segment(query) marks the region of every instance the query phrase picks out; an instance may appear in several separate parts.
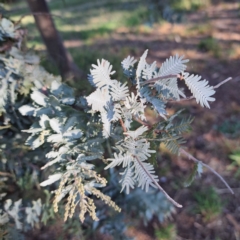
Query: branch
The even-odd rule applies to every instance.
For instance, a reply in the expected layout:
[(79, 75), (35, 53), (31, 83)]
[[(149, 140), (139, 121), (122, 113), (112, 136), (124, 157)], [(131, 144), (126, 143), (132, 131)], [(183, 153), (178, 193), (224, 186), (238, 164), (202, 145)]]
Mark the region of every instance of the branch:
[(219, 87), (229, 81), (232, 80), (232, 77), (230, 77), (226, 79), (221, 82), (213, 87), (215, 89)]
[(0, 172), (0, 176), (5, 176), (14, 177), (14, 175), (10, 173), (6, 172)]
[(126, 128), (122, 119), (119, 119), (119, 120), (124, 132), (127, 132), (127, 128)]
[(163, 76), (151, 79), (146, 81), (140, 84), (143, 86), (147, 84), (154, 83), (159, 80), (170, 78), (176, 78), (174, 77), (180, 78), (181, 76), (179, 74), (177, 75), (170, 74), (170, 75)]
[(143, 125), (148, 127), (149, 129), (152, 128), (152, 127), (153, 126), (148, 123), (144, 121), (143, 121), (139, 118), (133, 116), (133, 119)]
[(193, 156), (184, 150), (185, 149), (180, 148), (179, 151), (181, 153), (188, 157), (188, 159), (194, 161), (195, 163), (199, 163), (206, 167), (207, 168), (217, 176), (226, 186), (232, 194), (234, 194), (233, 190), (231, 188), (228, 184), (219, 173), (218, 173), (212, 168), (208, 165), (197, 159)]
[(7, 128), (11, 128), (11, 125), (10, 124), (5, 126), (0, 126), (0, 130), (7, 129)]
[(64, 80), (69, 80), (79, 78), (83, 76), (83, 72), (76, 66), (70, 54), (66, 49), (61, 38), (59, 33), (57, 30), (48, 6), (46, 0), (27, 0), (28, 5), (31, 12), (34, 16), (35, 22), (41, 36), (46, 47), (50, 57), (53, 59), (61, 75)]
[(170, 202), (177, 207), (180, 208), (183, 206), (179, 204), (176, 201), (170, 197), (167, 193), (158, 183), (146, 170), (142, 163), (138, 158), (137, 156), (133, 156), (135, 157), (137, 161), (141, 166), (144, 170), (145, 172), (156, 186), (157, 186), (158, 189), (163, 192), (163, 193)]
[(149, 141), (161, 141), (159, 142), (166, 141), (164, 142), (168, 141), (177, 140), (178, 138), (179, 137), (175, 137), (171, 138), (163, 138), (159, 139), (155, 138), (157, 139), (152, 138), (154, 139), (147, 138), (146, 140)]

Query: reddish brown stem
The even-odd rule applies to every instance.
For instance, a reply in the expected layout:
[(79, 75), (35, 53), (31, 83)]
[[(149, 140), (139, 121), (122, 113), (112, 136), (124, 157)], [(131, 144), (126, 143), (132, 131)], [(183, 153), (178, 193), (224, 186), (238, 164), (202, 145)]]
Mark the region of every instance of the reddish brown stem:
[(179, 153), (181, 153), (188, 157), (188, 159), (192, 160), (193, 162), (202, 164), (203, 166), (207, 168), (217, 176), (226, 186), (232, 194), (234, 194), (233, 190), (231, 188), (228, 184), (219, 173), (218, 173), (212, 168), (208, 165), (197, 159), (193, 156), (184, 150), (185, 149), (180, 148)]
[(143, 86), (147, 84), (154, 83), (159, 80), (170, 78), (177, 78), (175, 77), (179, 78), (181, 76), (179, 75), (175, 75), (171, 74), (169, 75), (163, 76), (151, 79), (146, 81), (140, 84)]
[(119, 119), (119, 120), (124, 132), (127, 132), (127, 128), (126, 128), (122, 119)]
[(158, 183), (146, 170), (142, 163), (138, 158), (139, 157), (135, 156), (136, 159), (141, 166), (144, 170), (145, 172), (149, 177), (158, 189), (163, 192), (163, 193), (170, 202), (177, 207), (180, 208), (183, 206), (179, 204), (176, 201), (170, 197), (167, 193)]

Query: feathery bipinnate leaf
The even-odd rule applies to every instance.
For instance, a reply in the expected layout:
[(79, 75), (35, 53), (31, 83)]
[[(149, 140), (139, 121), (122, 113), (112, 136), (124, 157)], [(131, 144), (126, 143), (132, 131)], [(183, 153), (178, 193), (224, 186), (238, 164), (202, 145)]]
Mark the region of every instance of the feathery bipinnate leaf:
[(103, 125), (102, 133), (104, 138), (106, 138), (110, 137), (111, 133), (111, 123), (108, 118), (108, 115), (106, 111), (102, 111), (101, 114), (101, 118)]
[(215, 91), (212, 86), (210, 86), (208, 85), (208, 81), (204, 80), (200, 80), (201, 78), (201, 76), (195, 75), (189, 75), (189, 73), (185, 73), (184, 75), (184, 79), (186, 84), (192, 93), (195, 98), (196, 98), (196, 102), (201, 104), (200, 105), (203, 107), (205, 106), (209, 108), (210, 108), (208, 101), (209, 102), (215, 101), (215, 98), (211, 97), (215, 92)]
[(106, 107), (105, 108), (107, 116), (107, 118), (109, 122), (113, 122), (118, 120), (122, 117), (121, 114), (122, 114), (121, 105), (117, 103), (114, 104), (111, 100), (110, 102), (108, 102)]
[(174, 154), (178, 154), (179, 150), (181, 146), (181, 144), (185, 143), (185, 140), (180, 136), (174, 136), (168, 133), (167, 134), (163, 133), (162, 136), (165, 139), (169, 138), (167, 139), (169, 140), (165, 140), (164, 143), (164, 144), (169, 151)]
[(155, 175), (155, 171), (153, 166), (150, 163), (142, 162), (135, 160), (134, 162), (135, 170), (135, 174), (134, 178), (137, 179), (134, 181), (138, 182), (138, 187), (140, 187), (147, 192), (148, 192), (149, 188), (149, 186), (151, 186), (155, 188), (157, 188), (157, 187), (153, 181), (153, 179), (156, 181), (158, 181), (158, 176)]
[(107, 160), (112, 162), (106, 167), (104, 168), (107, 169), (112, 168), (118, 166), (122, 164), (124, 168), (125, 166), (126, 168), (129, 164), (129, 163), (133, 162), (133, 157), (129, 154), (119, 153), (117, 156), (117, 153), (114, 153), (114, 158), (110, 158)]
[[(181, 96), (184, 98), (186, 98), (185, 94), (180, 90), (179, 89), (177, 82), (177, 78), (168, 78), (170, 79), (165, 79), (157, 81), (154, 86), (158, 92), (158, 93), (163, 95), (163, 97), (167, 99), (172, 98), (178, 100), (180, 99), (180, 95)], [(166, 93), (163, 92), (167, 91), (166, 92)]]
[(131, 95), (126, 98), (124, 103), (126, 108), (135, 116), (143, 120), (145, 120), (144, 110), (146, 106), (144, 105), (142, 101), (138, 101), (138, 97), (136, 94), (135, 96), (133, 92), (132, 91)]
[(131, 126), (132, 120), (132, 114), (130, 110), (125, 107), (124, 107), (121, 109), (124, 122), (124, 124), (127, 130), (129, 130)]
[(118, 101), (125, 100), (129, 95), (129, 90), (127, 86), (127, 83), (122, 84), (116, 80), (115, 80), (114, 84), (111, 85), (110, 90), (110, 94), (112, 97), (113, 101)]
[(156, 74), (156, 61), (155, 61), (151, 64), (146, 64), (145, 69), (143, 69), (143, 74), (142, 78), (146, 79), (147, 80), (152, 79)]
[(100, 88), (106, 85), (111, 85), (111, 81), (110, 75), (114, 74), (115, 72), (116, 71), (112, 71), (112, 65), (109, 64), (111, 63), (106, 60), (102, 59), (101, 61), (97, 60), (97, 65), (93, 64), (92, 65), (93, 69), (90, 70), (92, 76), (92, 80), (96, 87)]
[(86, 98), (88, 105), (92, 107), (93, 112), (100, 112), (103, 125), (103, 129), (102, 133), (105, 139), (106, 138), (110, 137), (111, 131), (111, 122), (116, 121), (121, 118), (121, 106), (118, 102), (126, 99), (125, 98), (129, 96), (127, 84), (122, 84), (116, 80), (111, 80), (110, 75), (115, 72), (110, 70), (112, 70), (112, 65), (107, 61), (103, 59), (101, 63), (98, 59), (98, 65), (91, 65), (95, 68), (91, 70), (91, 76), (88, 77), (90, 81), (97, 87), (97, 90), (91, 94)]
[(167, 149), (173, 153), (173, 154), (177, 154), (181, 145), (185, 142), (183, 138), (182, 137), (182, 133), (186, 132), (190, 129), (190, 125), (193, 120), (192, 118), (182, 118), (179, 123), (176, 119), (176, 117), (183, 111), (181, 110), (174, 114), (165, 121), (159, 123), (156, 129), (160, 131), (161, 135), (161, 137), (159, 140), (163, 142)]
[(172, 131), (173, 129), (177, 134), (181, 134), (190, 130), (190, 124), (192, 123), (193, 119), (194, 118), (189, 117), (187, 118), (183, 118), (180, 123), (173, 124), (175, 125), (172, 127)]
[(150, 102), (154, 108), (159, 114), (161, 116), (164, 118), (165, 118), (165, 116), (167, 113), (165, 107), (166, 109), (165, 103), (159, 98), (153, 97), (150, 97), (146, 98), (148, 102)]
[(153, 107), (159, 114), (161, 116), (164, 118), (167, 113), (165, 109), (165, 105), (164, 101), (160, 98), (153, 96), (151, 90), (148, 86), (144, 86), (143, 88), (142, 86), (140, 93), (141, 97), (145, 99), (145, 101), (151, 103)]
[(173, 75), (179, 74), (184, 71), (185, 71), (186, 67), (185, 63), (186, 63), (190, 60), (186, 59), (182, 59), (185, 57), (183, 56), (178, 56), (178, 54), (174, 55), (176, 56), (172, 56), (163, 63), (158, 73), (157, 74), (158, 77), (162, 76)]
[[(171, 75), (175, 75), (179, 74), (184, 71), (186, 68), (185, 62), (186, 64), (189, 60), (188, 59), (184, 59), (183, 60), (184, 56), (179, 57), (178, 55), (174, 55), (176, 56), (172, 56), (164, 62), (159, 70), (155, 75), (154, 77), (161, 77)], [(179, 90), (177, 82), (177, 77), (167, 77), (169, 78), (159, 80), (155, 82), (154, 86), (160, 95), (161, 94), (166, 95), (165, 96), (166, 99), (171, 98), (171, 97), (177, 100), (179, 100), (181, 96), (185, 98), (186, 97), (183, 92)], [(163, 93), (164, 91), (168, 90), (167, 91), (168, 94), (164, 94)]]
[(137, 80), (136, 87), (139, 91), (140, 89), (140, 80), (142, 73), (145, 68), (147, 63), (146, 60), (147, 55), (148, 51), (149, 50), (145, 50), (145, 51), (141, 57), (140, 56), (140, 60), (137, 67), (136, 74), (136, 82)]
[(124, 59), (121, 63), (122, 67), (124, 70), (128, 70), (129, 68), (134, 66), (134, 64), (138, 61), (133, 58), (135, 57), (128, 56), (128, 57)]
[(122, 181), (121, 179), (122, 186), (122, 190), (126, 189), (127, 193), (129, 193), (129, 189), (134, 187), (135, 184), (139, 184), (137, 185), (148, 192), (149, 186), (156, 186), (155, 180), (156, 182), (158, 178), (155, 174), (154, 167), (149, 163), (143, 161), (147, 160), (151, 155), (151, 153), (155, 153), (155, 151), (149, 149), (150, 143), (145, 140), (147, 139), (141, 138), (142, 134), (146, 132), (149, 129), (145, 126), (140, 126), (137, 130), (133, 131), (128, 131), (124, 133), (126, 136), (125, 141), (120, 144), (118, 148), (123, 150), (124, 152), (120, 152), (118, 156), (115, 152), (113, 159), (107, 159), (112, 162), (104, 169), (112, 168), (121, 164), (127, 169), (122, 173)]
[(130, 164), (125, 168), (124, 172), (120, 173), (121, 176), (122, 174), (122, 180), (121, 178), (120, 182), (122, 185), (121, 193), (124, 189), (126, 189), (126, 193), (129, 194), (131, 188), (134, 189), (135, 182), (134, 173), (134, 166), (130, 166)]
[(148, 127), (146, 126), (142, 126), (140, 127), (134, 131), (128, 131), (124, 133), (125, 135), (129, 136), (134, 139), (136, 139), (142, 135), (142, 134), (148, 130)]
[(86, 98), (87, 101), (89, 106), (91, 106), (91, 107), (94, 112), (99, 112), (103, 111), (105, 106), (106, 106), (107, 102), (108, 102), (110, 101), (110, 97), (109, 92), (107, 88), (108, 87), (105, 87), (101, 89), (99, 88), (92, 93), (87, 97)]

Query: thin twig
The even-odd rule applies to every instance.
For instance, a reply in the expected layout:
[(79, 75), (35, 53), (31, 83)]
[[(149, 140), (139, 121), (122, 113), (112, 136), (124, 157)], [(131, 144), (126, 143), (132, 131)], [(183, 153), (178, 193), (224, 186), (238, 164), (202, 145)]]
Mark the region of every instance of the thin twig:
[(150, 128), (152, 128), (152, 125), (148, 124), (150, 123), (145, 122), (138, 118), (133, 116), (133, 119), (141, 124)]
[(0, 176), (5, 176), (14, 177), (14, 175), (10, 173), (6, 172), (0, 172)]
[(179, 204), (167, 194), (167, 193), (158, 183), (146, 170), (142, 163), (138, 158), (137, 156), (134, 156), (138, 162), (144, 170), (145, 172), (156, 186), (157, 186), (159, 190), (163, 192), (163, 193), (170, 202), (177, 207), (180, 208), (183, 206)]
[(159, 141), (160, 142), (165, 141), (169, 141), (176, 140), (180, 137), (174, 137), (176, 138), (172, 137), (174, 138), (169, 139), (171, 138), (163, 138), (159, 139), (155, 138), (157, 139), (152, 138), (154, 139), (147, 138), (146, 140), (149, 141)]
[(175, 103), (176, 102), (177, 103), (189, 100), (196, 98), (194, 96), (190, 96), (190, 97), (179, 99), (181, 100), (173, 100), (167, 101), (173, 103), (174, 102)]
[(119, 120), (124, 132), (127, 132), (127, 128), (126, 128), (122, 119), (119, 119)]
[(231, 80), (232, 80), (232, 77), (230, 77), (226, 79), (221, 82), (213, 87), (214, 89), (218, 88), (222, 85)]
[[(215, 191), (219, 194), (224, 194), (228, 192), (229, 191), (228, 188), (221, 189), (215, 188)], [(234, 193), (238, 192), (239, 193), (240, 192), (240, 188), (233, 188), (231, 189), (235, 192)]]
[(234, 194), (233, 190), (231, 188), (228, 184), (219, 173), (218, 173), (212, 168), (208, 165), (197, 159), (193, 156), (184, 150), (185, 149), (180, 148), (179, 151), (181, 153), (188, 157), (188, 159), (189, 159), (197, 163), (199, 163), (203, 165), (203, 166), (207, 168), (217, 176), (226, 186), (232, 194)]
[[(179, 204), (175, 201), (175, 200), (170, 197), (165, 191), (157, 182), (146, 170), (142, 163), (138, 158), (137, 156), (134, 156), (138, 162), (141, 166), (152, 181), (157, 186), (159, 190), (163, 192), (167, 199), (177, 207), (181, 208), (183, 206)], [(127, 130), (124, 124), (122, 119), (119, 119), (119, 120), (124, 132), (127, 132)]]
[(170, 78), (174, 78), (177, 77), (177, 78), (181, 76), (179, 75), (175, 75), (171, 74), (169, 75), (163, 76), (155, 78), (153, 78), (142, 83), (140, 84), (143, 86), (147, 84), (154, 83), (159, 80)]
[(7, 129), (7, 128), (11, 128), (11, 125), (10, 124), (5, 126), (0, 126), (0, 130)]
[(232, 214), (226, 214), (226, 217), (229, 221), (240, 234), (240, 225), (236, 220)]

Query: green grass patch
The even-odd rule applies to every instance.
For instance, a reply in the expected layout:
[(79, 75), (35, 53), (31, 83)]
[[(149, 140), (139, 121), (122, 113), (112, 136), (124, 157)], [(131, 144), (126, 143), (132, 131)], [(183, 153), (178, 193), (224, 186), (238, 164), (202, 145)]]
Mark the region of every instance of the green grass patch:
[(221, 49), (219, 44), (217, 40), (212, 37), (208, 37), (204, 39), (199, 42), (198, 47), (199, 50), (204, 52), (208, 52), (212, 53), (214, 57), (220, 57), (221, 53)]
[(213, 188), (209, 188), (203, 191), (197, 192), (194, 195), (194, 197), (197, 203), (195, 209), (194, 208), (194, 213), (198, 213), (202, 214), (204, 222), (208, 222), (214, 219), (220, 215), (222, 211), (223, 205), (219, 197), (216, 192)]
[[(70, 1), (51, 1), (48, 3), (56, 26), (63, 40), (79, 40), (87, 42), (98, 37), (108, 37), (113, 32), (117, 30), (118, 28), (123, 27), (131, 28), (139, 26), (147, 21), (148, 15), (147, 4), (140, 4), (140, 1), (128, 1), (124, 0), (118, 1), (108, 1), (100, 5), (98, 1), (93, 1), (90, 5), (88, 1), (80, 1), (72, 0)], [(28, 47), (36, 47), (36, 49), (42, 48), (43, 44), (39, 33), (35, 25), (34, 19), (31, 15), (27, 6), (26, 3), (21, 2), (18, 4), (11, 4), (13, 11), (10, 18), (17, 22), (23, 15), (27, 14), (21, 21), (22, 26), (28, 29)]]
[(198, 35), (196, 34), (205, 35), (210, 35), (213, 30), (213, 28), (211, 24), (209, 23), (205, 23), (201, 24), (197, 24), (193, 26), (186, 30), (191, 34), (191, 33), (196, 35)]
[(231, 118), (227, 119), (220, 125), (215, 127), (217, 131), (218, 131), (222, 133), (228, 137), (234, 139), (239, 137), (240, 135), (240, 122), (238, 117), (236, 116), (232, 116)]
[(142, 7), (138, 9), (137, 8), (134, 12), (133, 10), (132, 14), (125, 20), (124, 25), (127, 27), (136, 27), (142, 24), (147, 22), (149, 17), (149, 10), (146, 8)]
[(175, 240), (177, 236), (176, 229), (175, 225), (171, 224), (170, 224), (165, 227), (160, 227), (162, 228), (155, 229), (155, 236), (157, 240)]
[(237, 151), (231, 152), (233, 153), (229, 155), (229, 157), (232, 161), (232, 162), (228, 167), (229, 170), (234, 170), (234, 177), (239, 178), (240, 176), (240, 149), (235, 150)]
[(229, 158), (236, 162), (239, 167), (240, 165), (240, 150), (238, 150), (236, 151), (228, 157), (231, 157)]
[(209, 6), (210, 6), (211, 2), (210, 0), (171, 0), (171, 5), (174, 10), (182, 12), (191, 11), (195, 11), (201, 9), (203, 9)]

